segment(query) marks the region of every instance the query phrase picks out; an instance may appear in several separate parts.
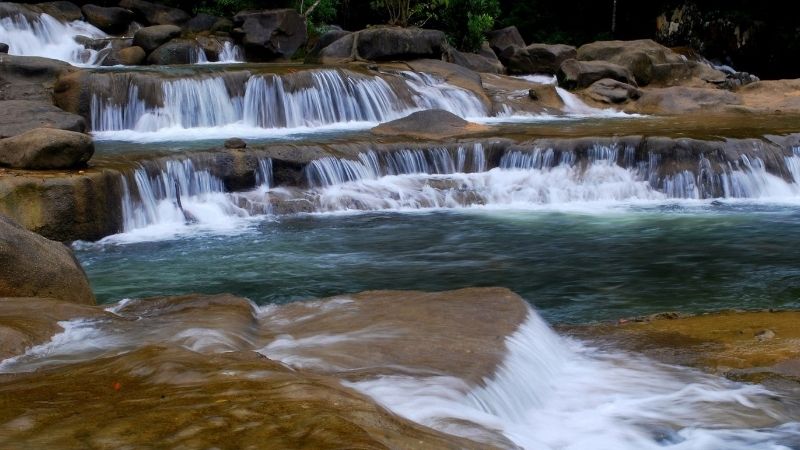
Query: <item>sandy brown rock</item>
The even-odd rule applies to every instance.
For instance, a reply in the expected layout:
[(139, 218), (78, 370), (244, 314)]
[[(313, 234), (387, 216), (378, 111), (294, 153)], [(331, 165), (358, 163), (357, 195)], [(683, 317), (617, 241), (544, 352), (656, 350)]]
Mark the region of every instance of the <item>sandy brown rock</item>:
[(399, 135), (422, 139), (442, 139), (450, 137), (481, 133), (489, 131), (489, 127), (464, 120), (452, 113), (442, 110), (426, 110), (413, 113), (403, 118), (381, 124), (371, 130), (375, 135), (390, 136)]
[(85, 274), (69, 248), (58, 242), (52, 241), (25, 229), (5, 216), (0, 215), (0, 297), (43, 297), (83, 304), (94, 304), (95, 299)]
[(21, 169), (45, 170), (52, 169), (66, 169), (85, 166), (95, 151), (92, 138), (88, 134), (50, 128), (36, 128), (15, 136), (0, 140), (0, 165)]
[(574, 59), (570, 59), (563, 62), (560, 67), (557, 74), (559, 85), (568, 89), (581, 89), (589, 86), (595, 82), (605, 78), (609, 78), (627, 84), (635, 85), (636, 83), (632, 74), (627, 68), (613, 63), (602, 61), (579, 61)]
[(639, 100), (629, 105), (625, 110), (649, 114), (663, 114), (667, 115), (676, 114), (695, 113), (703, 111), (716, 112), (728, 112), (743, 111), (741, 97), (735, 93), (725, 90), (713, 88), (702, 88), (676, 86), (665, 88), (656, 88), (643, 90)]

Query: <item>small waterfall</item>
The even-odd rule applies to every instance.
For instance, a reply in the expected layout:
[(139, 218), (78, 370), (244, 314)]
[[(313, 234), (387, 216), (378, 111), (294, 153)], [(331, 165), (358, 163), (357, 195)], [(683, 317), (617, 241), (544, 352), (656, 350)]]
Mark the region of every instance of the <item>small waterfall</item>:
[(208, 171), (196, 169), (192, 160), (169, 160), (157, 170), (140, 167), (134, 170), (131, 176), (122, 176), (123, 196), (122, 200), (123, 220), (123, 231), (128, 232), (156, 224), (174, 226), (194, 223), (213, 224), (223, 224), (228, 221), (227, 217), (244, 217), (248, 213), (234, 205), (225, 193), (224, 183)]
[(244, 62), (244, 56), (241, 48), (229, 41), (225, 41), (219, 54), (218, 63), (235, 63)]
[(271, 158), (259, 158), (258, 162), (258, 166), (256, 170), (255, 177), (257, 187), (269, 188), (273, 186), (273, 163)]
[[(234, 74), (196, 78), (164, 79), (153, 85), (152, 79), (140, 79), (135, 76), (104, 75), (112, 78), (113, 91), (94, 91), (91, 102), (91, 124), (97, 138), (102, 139), (123, 136), (137, 136), (142, 139), (151, 139), (156, 131), (160, 132), (157, 138), (168, 140), (181, 130), (194, 130), (178, 134), (182, 139), (201, 139), (215, 133), (225, 135), (225, 129), (238, 136), (257, 136), (282, 130), (310, 130), (317, 127), (356, 124), (363, 127), (399, 118), (419, 109), (442, 108), (463, 116), (486, 115), (486, 110), (476, 95), (460, 88), (451, 87), (430, 77), (417, 74), (404, 79), (404, 83), (389, 83), (383, 77), (367, 76), (344, 70), (306, 70), (286, 75), (252, 75), (242, 84), (232, 85)], [(146, 83), (148, 92), (153, 89), (160, 90), (157, 101), (141, 95)], [(119, 99), (119, 85), (127, 82), (127, 96)], [(121, 131), (151, 134), (146, 136), (129, 133), (109, 133)]]
[(93, 38), (101, 38), (108, 37), (105, 33), (86, 22), (76, 21), (69, 23), (63, 23), (48, 14), (41, 14), (33, 20), (20, 13), (17, 15), (0, 18), (0, 41), (9, 45), (9, 55), (37, 56), (61, 60), (77, 65), (97, 65), (102, 62), (99, 51), (86, 48), (75, 41), (75, 37), (82, 36)]

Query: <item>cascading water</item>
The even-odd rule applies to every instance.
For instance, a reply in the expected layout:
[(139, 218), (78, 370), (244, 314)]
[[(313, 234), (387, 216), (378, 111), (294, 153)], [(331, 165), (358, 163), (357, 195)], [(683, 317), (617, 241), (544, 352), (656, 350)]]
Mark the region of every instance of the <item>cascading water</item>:
[(168, 79), (160, 82), (160, 97), (158, 101), (145, 101), (134, 78), (123, 79), (128, 83), (127, 96), (122, 100), (95, 93), (91, 101), (91, 125), (97, 139), (161, 140), (214, 138), (235, 135), (241, 137), (255, 137), (296, 132), (308, 132), (321, 127), (338, 128), (352, 126), (363, 128), (398, 118), (420, 109), (441, 108), (463, 116), (486, 115), (486, 109), (474, 93), (438, 81), (430, 76), (407, 76), (403, 84), (395, 83), (391, 85), (381, 77), (366, 76), (343, 70), (316, 70), (288, 75), (254, 75), (249, 77), (240, 91), (227, 85), (223, 77)]
[(221, 44), (217, 61), (209, 61), (204, 50), (200, 47), (197, 48), (196, 53), (193, 59), (193, 63), (200, 64), (224, 64), (241, 63), (245, 61), (242, 49), (238, 46), (229, 41), (225, 41)]
[(0, 19), (0, 41), (9, 45), (9, 55), (38, 56), (61, 60), (76, 65), (96, 65), (102, 62), (102, 53), (96, 50), (87, 48), (75, 41), (75, 37), (82, 36), (93, 38), (104, 38), (108, 36), (100, 30), (86, 22), (80, 21), (64, 23), (47, 14), (42, 14), (35, 18), (31, 18), (18, 14)]
[(476, 424), (488, 430), (498, 430), (515, 444), (526, 449), (710, 449), (792, 449), (800, 440), (800, 424), (777, 395), (760, 386), (736, 383), (690, 369), (659, 364), (645, 358), (619, 352), (603, 351), (557, 336), (532, 309), (526, 322), (506, 340), (507, 355), (501, 366), (479, 386), (470, 388), (461, 379), (445, 376), (425, 377), (387, 376), (348, 384), (404, 417), (443, 431), (491, 443), (491, 437), (464, 424)]

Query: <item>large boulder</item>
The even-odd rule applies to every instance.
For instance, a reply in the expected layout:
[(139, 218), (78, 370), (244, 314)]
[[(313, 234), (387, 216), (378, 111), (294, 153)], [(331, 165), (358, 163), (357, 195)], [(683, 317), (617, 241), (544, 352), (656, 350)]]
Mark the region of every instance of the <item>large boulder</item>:
[(398, 60), (407, 60), (424, 58), (439, 59), (448, 46), (445, 34), (441, 31), (415, 28), (383, 27), (375, 27), (359, 32), (355, 43), (358, 56), (363, 59), (375, 61)]
[(0, 43), (0, 53), (7, 54), (9, 50), (9, 45), (5, 43)]
[(506, 66), (510, 74), (556, 74), (563, 62), (569, 59), (575, 59), (577, 55), (575, 47), (561, 44), (547, 45), (549, 44), (532, 44), (523, 48), (515, 46), (508, 46), (500, 55), (500, 59)]
[(374, 134), (384, 136), (403, 136), (424, 139), (442, 139), (484, 132), (490, 130), (487, 126), (469, 122), (448, 111), (435, 109), (419, 111), (400, 119), (381, 124), (371, 130)]
[(713, 88), (698, 88), (678, 86), (663, 88), (649, 88), (643, 91), (641, 98), (637, 101), (626, 106), (627, 111), (649, 114), (662, 114), (671, 115), (704, 112), (732, 112), (744, 110), (742, 100), (740, 96), (729, 91)]
[(525, 47), (526, 45), (518, 30), (515, 26), (510, 26), (508, 27), (491, 31), (487, 33), (487, 39), (492, 49), (499, 55), (507, 48), (513, 46), (521, 48)]
[(203, 13), (199, 13), (186, 22), (183, 27), (187, 32), (196, 33), (207, 31), (211, 31), (218, 22), (223, 19), (219, 17)]
[(128, 66), (136, 65), (140, 65), (144, 63), (146, 59), (146, 52), (141, 47), (137, 46), (133, 46), (131, 47), (125, 48), (118, 51), (116, 56), (120, 64)]
[(138, 20), (151, 25), (181, 25), (190, 20), (191, 16), (183, 10), (141, 0), (121, 0), (118, 6), (131, 10), (135, 15)]
[(190, 64), (196, 62), (199, 47), (196, 41), (184, 39), (175, 39), (160, 46), (149, 54), (147, 62), (152, 65), (163, 65)]
[(630, 100), (635, 100), (641, 97), (642, 93), (638, 88), (612, 79), (601, 79), (590, 86), (586, 91), (590, 98), (603, 103), (616, 104), (624, 103)]
[(47, 58), (0, 54), (0, 100), (39, 100), (50, 103), (51, 95), (50, 91), (55, 81), (60, 74), (74, 70), (68, 63)]
[(500, 74), (505, 72), (505, 68), (492, 51), (492, 57), (488, 57), (483, 54), (469, 53), (461, 52), (451, 47), (447, 53), (447, 60), (452, 63), (480, 73), (489, 73)]
[(40, 3), (36, 5), (45, 13), (58, 19), (65, 22), (69, 22), (83, 19), (83, 15), (80, 7), (68, 1), (51, 1), (53, 2)]
[(606, 78), (613, 79), (627, 84), (636, 85), (634, 77), (627, 68), (611, 63), (602, 61), (580, 61), (573, 59), (563, 62), (557, 74), (559, 85), (567, 89), (582, 89), (587, 87), (599, 80)]
[(83, 304), (95, 304), (95, 298), (91, 290), (87, 277), (69, 248), (58, 242), (52, 241), (26, 230), (7, 217), (0, 215), (0, 297), (42, 297)]
[(176, 37), (180, 36), (181, 32), (181, 28), (174, 25), (156, 25), (152, 26), (146, 27), (140, 29), (134, 34), (133, 45), (141, 47), (145, 52), (149, 53), (165, 43)]
[(25, 100), (9, 100), (0, 102), (0, 138), (15, 136), (36, 128), (53, 128), (78, 132), (86, 132), (86, 124), (84, 118), (76, 114), (66, 112), (48, 102)]
[(355, 42), (357, 33), (351, 33), (341, 37), (332, 43), (323, 48), (316, 54), (310, 54), (307, 59), (307, 62), (317, 62), (323, 64), (335, 64), (353, 61), (355, 58)]
[(638, 85), (643, 86), (653, 83), (665, 85), (677, 84), (694, 76), (710, 81), (719, 80), (724, 81), (725, 77), (723, 73), (705, 65), (690, 61), (681, 55), (649, 39), (628, 41), (600, 41), (581, 46), (577, 52), (577, 59), (584, 61), (604, 61), (613, 63), (626, 68), (633, 74)]
[(319, 56), (320, 52), (341, 38), (352, 34), (351, 32), (339, 29), (334, 29), (326, 32), (320, 36), (306, 55), (306, 59), (310, 61), (315, 61)]
[(120, 34), (127, 30), (134, 18), (134, 14), (130, 10), (119, 7), (103, 7), (91, 4), (87, 4), (82, 7), (83, 14), (88, 22), (100, 29), (110, 34)]
[(303, 46), (307, 39), (307, 29), (305, 20), (295, 9), (277, 9), (279, 10), (244, 11), (235, 15), (233, 19), (235, 28), (233, 32), (242, 44), (248, 61), (265, 61), (291, 58), (297, 50)]
[(18, 135), (0, 140), (0, 165), (20, 169), (46, 170), (51, 169), (66, 169), (84, 166), (94, 153), (94, 146), (91, 136), (81, 133), (50, 128), (37, 128)]

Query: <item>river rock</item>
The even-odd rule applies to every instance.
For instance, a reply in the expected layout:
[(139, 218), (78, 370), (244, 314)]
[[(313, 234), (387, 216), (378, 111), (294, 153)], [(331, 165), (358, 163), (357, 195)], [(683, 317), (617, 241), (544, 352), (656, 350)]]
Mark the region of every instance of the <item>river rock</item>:
[(117, 57), (118, 61), (123, 65), (133, 66), (134, 65), (139, 65), (144, 63), (146, 58), (146, 52), (141, 47), (137, 46), (134, 46), (123, 49), (118, 52)]
[(580, 61), (573, 59), (563, 62), (557, 74), (559, 85), (568, 89), (581, 89), (589, 86), (595, 82), (602, 79), (607, 78), (613, 79), (628, 84), (635, 84), (634, 78), (630, 71), (626, 68), (612, 63), (601, 61)]
[(291, 58), (297, 50), (303, 46), (307, 39), (307, 29), (305, 20), (295, 9), (276, 9), (278, 10), (244, 11), (237, 14), (232, 18), (235, 26), (234, 33), (241, 42), (248, 60), (263, 61)]
[(5, 43), (0, 43), (0, 53), (2, 53), (7, 54), (9, 50), (9, 45)]
[(227, 149), (243, 149), (247, 147), (246, 143), (243, 139), (239, 138), (229, 138), (231, 139), (227, 139), (224, 143), (224, 147)]
[(109, 34), (118, 34), (126, 31), (133, 20), (134, 15), (130, 10), (119, 7), (103, 7), (91, 4), (87, 4), (82, 7), (83, 14), (88, 22)]
[(43, 11), (38, 6), (19, 3), (4, 2), (0, 2), (0, 18), (5, 18), (10, 17), (21, 16), (25, 17), (29, 21), (35, 21)]
[[(52, 88), (58, 76), (74, 70), (72, 66), (67, 63), (46, 58), (0, 54), (0, 100), (36, 100), (51, 104)], [(4, 114), (0, 110), (0, 115)]]
[(306, 60), (312, 61), (316, 60), (322, 50), (343, 37), (352, 34), (351, 32), (339, 29), (334, 29), (326, 32), (319, 37), (312, 48), (308, 52), (306, 56)]
[(140, 29), (134, 34), (133, 45), (141, 47), (145, 52), (149, 53), (165, 43), (176, 37), (180, 36), (182, 30), (180, 27), (173, 25), (156, 25), (152, 26), (146, 27)]
[(487, 39), (490, 46), (498, 56), (500, 54), (507, 48), (513, 46), (524, 48), (526, 44), (518, 30), (515, 26), (510, 26), (508, 27), (491, 31), (487, 33)]
[(416, 28), (384, 27), (374, 27), (359, 32), (356, 41), (357, 53), (360, 58), (373, 61), (398, 60), (410, 60), (423, 58), (440, 59), (444, 51), (448, 46), (445, 35), (442, 31)]
[(575, 47), (561, 44), (547, 45), (549, 44), (532, 44), (523, 48), (515, 46), (506, 47), (504, 51), (500, 54), (500, 60), (505, 64), (510, 74), (556, 74), (564, 61), (575, 58), (577, 54)]
[(0, 140), (0, 164), (11, 168), (40, 170), (55, 169), (66, 169), (84, 166), (94, 153), (94, 147), (91, 136), (81, 133), (50, 128), (37, 128), (18, 135)]
[(63, 111), (49, 102), (25, 100), (7, 100), (0, 102), (0, 138), (6, 138), (20, 134), (36, 128), (52, 128), (77, 132), (86, 132), (86, 122), (81, 116)]
[(615, 104), (624, 103), (630, 100), (635, 100), (641, 97), (642, 93), (638, 88), (609, 78), (605, 78), (593, 83), (587, 90), (587, 94), (593, 99), (604, 103)]
[(69, 22), (83, 19), (83, 15), (80, 7), (73, 3), (68, 1), (55, 1), (51, 2), (40, 3), (36, 5), (45, 13), (58, 19), (65, 22)]
[(734, 112), (741, 109), (742, 101), (740, 96), (730, 91), (713, 88), (699, 88), (678, 86), (663, 88), (649, 88), (643, 91), (641, 98), (637, 101), (626, 106), (627, 111), (649, 114), (673, 114), (694, 113), (703, 111), (712, 112)]
[(190, 19), (190, 16), (183, 10), (141, 0), (121, 0), (119, 6), (132, 11), (138, 20), (150, 25), (182, 25)]
[(355, 58), (355, 45), (356, 33), (351, 33), (343, 36), (320, 50), (318, 54), (311, 54), (307, 59), (308, 62), (315, 62), (323, 64), (335, 64), (353, 61)]
[(147, 62), (152, 65), (165, 65), (188, 64), (195, 62), (198, 49), (197, 41), (184, 39), (175, 39), (160, 46), (148, 55)]
[(208, 14), (203, 13), (199, 13), (190, 19), (183, 25), (183, 29), (191, 33), (197, 33), (207, 31), (212, 31), (212, 30), (219, 20), (222, 20), (222, 18)]
[(43, 297), (84, 304), (95, 304), (95, 299), (85, 274), (69, 248), (58, 242), (52, 241), (27, 230), (7, 217), (0, 215), (0, 297)]
[(461, 52), (453, 48), (449, 48), (446, 55), (447, 61), (480, 73), (492, 73), (499, 74), (505, 72), (505, 68), (501, 62), (496, 57), (492, 51), (491, 53), (492, 57), (488, 57), (481, 54)]
[(442, 139), (451, 137), (485, 132), (490, 129), (486, 126), (469, 122), (452, 113), (442, 110), (435, 109), (415, 112), (403, 118), (381, 124), (371, 130), (375, 135), (392, 136), (399, 135), (423, 139)]

